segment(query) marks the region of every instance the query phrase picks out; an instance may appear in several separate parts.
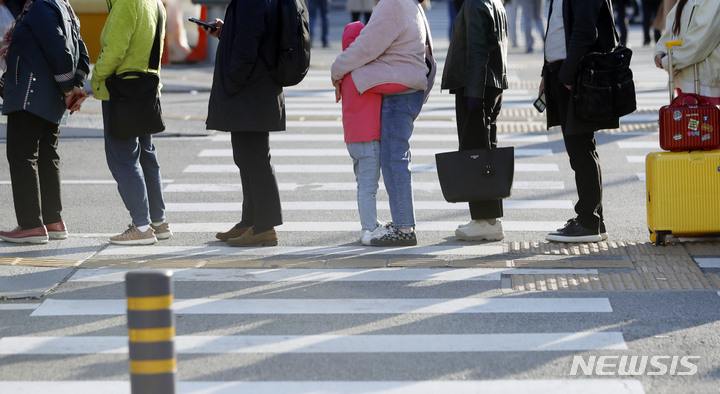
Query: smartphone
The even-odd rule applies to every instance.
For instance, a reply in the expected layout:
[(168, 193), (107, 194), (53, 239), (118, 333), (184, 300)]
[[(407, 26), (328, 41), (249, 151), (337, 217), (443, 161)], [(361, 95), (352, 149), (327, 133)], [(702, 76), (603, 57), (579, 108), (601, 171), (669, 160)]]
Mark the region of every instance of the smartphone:
[(538, 111), (538, 112), (542, 112), (544, 111), (546, 107), (545, 100), (545, 93), (542, 93), (535, 101), (533, 104), (534, 106)]
[(207, 28), (213, 31), (217, 30), (217, 26), (211, 24), (191, 17), (192, 18), (188, 18), (188, 20), (197, 24), (200, 26)]

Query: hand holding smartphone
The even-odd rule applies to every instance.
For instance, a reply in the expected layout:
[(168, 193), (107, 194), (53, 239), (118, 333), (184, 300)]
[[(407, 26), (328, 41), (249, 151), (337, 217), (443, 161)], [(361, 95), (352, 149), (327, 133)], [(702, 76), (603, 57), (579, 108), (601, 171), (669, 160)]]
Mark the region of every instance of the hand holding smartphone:
[(188, 18), (188, 20), (197, 24), (202, 27), (209, 29), (212, 31), (213, 31), (217, 30), (217, 26), (191, 17), (192, 18)]

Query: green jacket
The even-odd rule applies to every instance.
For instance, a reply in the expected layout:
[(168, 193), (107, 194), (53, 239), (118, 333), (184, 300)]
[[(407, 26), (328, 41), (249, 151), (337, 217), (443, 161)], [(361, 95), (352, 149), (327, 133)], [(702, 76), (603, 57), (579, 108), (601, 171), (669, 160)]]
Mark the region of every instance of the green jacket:
[[(109, 95), (104, 82), (109, 76), (129, 71), (146, 71), (155, 34), (158, 17), (158, 0), (106, 0), (110, 11), (100, 37), (101, 52), (93, 70), (91, 84), (95, 98), (101, 100), (109, 100)], [(160, 43), (164, 42), (165, 29), (162, 25)], [(163, 13), (163, 19), (166, 20), (164, 7), (160, 7)], [(159, 49), (162, 55), (162, 44)]]
[(489, 86), (506, 90), (508, 86), (506, 71), (507, 57), (507, 21), (504, 8), (500, 0), (465, 0), (459, 11), (455, 21), (442, 77), (441, 89), (450, 89), (451, 94), (461, 88), (465, 88), (465, 95), (469, 97), (484, 98), (485, 86)]

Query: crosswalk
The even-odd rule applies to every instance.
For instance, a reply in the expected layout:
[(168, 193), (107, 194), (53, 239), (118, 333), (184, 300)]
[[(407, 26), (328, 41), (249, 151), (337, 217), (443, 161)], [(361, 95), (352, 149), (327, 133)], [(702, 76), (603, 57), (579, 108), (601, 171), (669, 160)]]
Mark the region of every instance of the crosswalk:
[[(568, 377), (573, 354), (625, 352), (630, 348), (621, 331), (592, 322), (600, 316), (612, 316), (615, 310), (607, 297), (504, 296), (499, 290), (502, 274), (537, 274), (533, 269), (397, 269), (174, 269), (176, 329), (175, 346), (178, 359), (178, 393), (485, 393), (515, 392), (546, 393), (552, 390), (570, 393), (644, 393), (641, 382), (629, 376), (606, 379)], [(25, 313), (23, 335), (0, 336), (0, 358), (11, 371), (23, 362), (32, 362), (35, 367), (1, 383), (3, 394), (36, 393), (129, 393), (127, 378), (128, 343), (124, 318), (127, 306), (121, 290), (127, 269), (88, 268), (76, 271), (57, 294), (37, 303), (18, 303), (0, 313)], [(43, 366), (61, 358), (68, 369), (52, 382), (43, 377)], [(542, 380), (523, 374), (552, 360), (552, 366)], [(514, 362), (519, 357), (537, 358), (537, 367)], [(556, 269), (556, 273), (593, 273), (592, 269)], [(573, 330), (562, 316), (569, 316), (584, 329)], [(448, 288), (456, 289), (452, 298), (445, 296)], [(543, 322), (537, 328), (527, 321)], [(96, 368), (81, 367), (90, 361)], [(204, 367), (197, 371), (199, 357)]]

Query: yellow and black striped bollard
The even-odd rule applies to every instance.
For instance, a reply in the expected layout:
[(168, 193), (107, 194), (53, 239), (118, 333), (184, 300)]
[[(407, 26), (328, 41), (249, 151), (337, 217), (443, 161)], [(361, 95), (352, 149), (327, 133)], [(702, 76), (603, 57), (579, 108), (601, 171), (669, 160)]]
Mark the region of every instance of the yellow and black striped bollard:
[(175, 328), (172, 308), (173, 300), (172, 271), (140, 270), (128, 272), (126, 276), (127, 316), (129, 335), (129, 353), (132, 394), (174, 394), (176, 390), (176, 381), (177, 361), (174, 346)]

